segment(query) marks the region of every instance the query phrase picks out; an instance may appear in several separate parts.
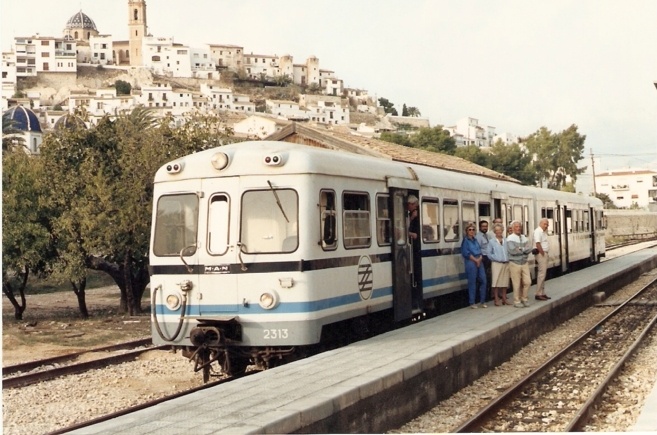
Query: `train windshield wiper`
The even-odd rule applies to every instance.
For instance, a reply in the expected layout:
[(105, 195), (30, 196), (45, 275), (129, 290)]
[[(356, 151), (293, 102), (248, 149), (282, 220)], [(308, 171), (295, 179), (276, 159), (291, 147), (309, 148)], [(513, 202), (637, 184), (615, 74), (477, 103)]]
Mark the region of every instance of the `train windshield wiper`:
[(276, 191), (273, 187), (272, 183), (268, 180), (267, 179), (267, 183), (269, 184), (271, 190), (275, 197), (276, 201), (276, 202), (284, 217), (287, 223), (289, 223), (289, 221), (288, 217), (287, 217), (282, 205)]

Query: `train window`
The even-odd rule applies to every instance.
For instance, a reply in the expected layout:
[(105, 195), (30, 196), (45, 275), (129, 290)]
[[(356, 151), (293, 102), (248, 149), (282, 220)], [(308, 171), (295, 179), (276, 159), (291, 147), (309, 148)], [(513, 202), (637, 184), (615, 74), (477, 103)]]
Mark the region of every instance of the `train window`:
[(343, 235), (345, 248), (350, 248), (369, 247), (371, 243), (370, 212), (370, 206), (369, 195), (366, 193), (343, 193)]
[(567, 209), (565, 213), (566, 221), (566, 232), (567, 234), (572, 233), (572, 210)]
[(490, 203), (486, 202), (479, 202), (478, 205), (478, 212), (479, 220), (485, 220), (489, 222), (489, 230), (492, 229), (491, 212), (491, 207)]
[(227, 195), (223, 194), (212, 195), (210, 201), (208, 219), (208, 225), (207, 244), (209, 253), (213, 255), (222, 255), (227, 252), (229, 239), (229, 200)]
[(291, 189), (277, 189), (273, 188), (265, 190), (254, 190), (245, 192), (242, 197), (242, 210), (240, 236), (243, 251), (250, 254), (267, 253), (287, 253), (295, 251), (298, 246), (298, 197), (297, 192)]
[(377, 242), (379, 246), (391, 245), (391, 222), (389, 212), (389, 195), (377, 195), (376, 200), (376, 222)]
[(583, 211), (583, 217), (584, 229), (586, 232), (590, 232), (590, 226), (589, 211)]
[(195, 193), (162, 196), (158, 199), (154, 234), (153, 249), (154, 254), (158, 256), (179, 256), (181, 252), (185, 256), (191, 256), (196, 252), (199, 208), (198, 197)]
[[(524, 222), (523, 215), (522, 211), (523, 211), (522, 205), (513, 205), (513, 220), (517, 220), (519, 222), (524, 226)], [(522, 233), (526, 234), (526, 231)]]
[(524, 229), (524, 234), (530, 235), (529, 216), (529, 209), (527, 205), (526, 204), (523, 208)]
[(475, 210), (475, 206), (474, 202), (466, 201), (462, 201), (462, 220), (463, 224), (462, 228), (465, 228), (465, 224), (469, 222), (474, 222), (477, 228), (478, 228), (477, 218)]
[(555, 232), (554, 208), (548, 208), (543, 210), (545, 210), (545, 213), (543, 217), (544, 217), (548, 219), (548, 235), (553, 235)]
[(457, 241), (460, 239), (459, 218), (458, 201), (454, 200), (443, 200), (443, 232), (445, 241)]
[(337, 248), (337, 233), (336, 210), (335, 191), (322, 190), (320, 193), (320, 228), (321, 240), (320, 244), (324, 250), (332, 250)]
[(423, 198), (422, 203), (422, 240), (426, 243), (435, 243), (440, 241), (440, 224), (439, 203), (438, 199), (427, 199)]

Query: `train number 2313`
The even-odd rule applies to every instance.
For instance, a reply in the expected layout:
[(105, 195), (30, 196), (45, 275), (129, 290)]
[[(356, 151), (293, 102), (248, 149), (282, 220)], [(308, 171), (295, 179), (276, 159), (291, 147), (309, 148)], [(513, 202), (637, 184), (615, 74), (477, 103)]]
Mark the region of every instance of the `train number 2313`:
[(287, 339), (288, 337), (288, 329), (264, 329), (263, 331), (264, 337), (262, 338), (267, 339)]

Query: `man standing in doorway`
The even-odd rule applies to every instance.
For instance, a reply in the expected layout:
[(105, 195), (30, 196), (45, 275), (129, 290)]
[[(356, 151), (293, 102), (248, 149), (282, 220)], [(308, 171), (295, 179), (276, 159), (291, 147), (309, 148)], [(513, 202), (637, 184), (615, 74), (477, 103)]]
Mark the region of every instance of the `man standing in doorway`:
[(419, 201), (417, 197), (413, 195), (409, 195), (407, 201), (407, 206), (409, 221), (408, 232), (411, 244), (412, 252), (412, 264), (413, 270), (412, 283), (413, 309), (421, 309), (421, 303), (423, 294), (422, 289), (422, 269), (421, 265), (422, 261), (421, 254), (421, 229), (419, 215)]
[(552, 299), (545, 294), (544, 288), (548, 264), (548, 255), (549, 247), (547, 234), (547, 230), (549, 223), (547, 218), (542, 218), (539, 222), (539, 226), (534, 230), (533, 239), (535, 247), (539, 252), (535, 255), (535, 259), (537, 266), (537, 278), (535, 299), (544, 301), (550, 299)]

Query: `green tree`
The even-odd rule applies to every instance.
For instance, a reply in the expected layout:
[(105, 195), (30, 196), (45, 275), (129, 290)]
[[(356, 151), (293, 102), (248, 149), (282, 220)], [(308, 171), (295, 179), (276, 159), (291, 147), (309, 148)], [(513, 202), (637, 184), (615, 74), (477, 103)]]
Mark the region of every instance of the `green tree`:
[(17, 128), (17, 124), (15, 120), (11, 119), (9, 113), (5, 112), (2, 116), (2, 150), (3, 152), (25, 147), (26, 146), (24, 138), (19, 135), (23, 132)]
[(117, 92), (117, 95), (129, 95), (131, 94), (132, 86), (129, 82), (121, 80), (116, 80), (114, 84), (114, 86)]
[(616, 209), (618, 208), (614, 203), (610, 196), (608, 194), (604, 193), (596, 193), (594, 196), (599, 199), (603, 202), (603, 208), (606, 209)]
[(517, 179), (524, 185), (535, 185), (537, 176), (534, 168), (532, 165), (532, 157), (518, 144), (505, 145), (500, 139), (491, 146), (488, 167), (496, 171)]
[(404, 102), (402, 110), (402, 116), (409, 116), (409, 113), (406, 105)]
[(575, 183), (578, 175), (585, 171), (586, 167), (578, 168), (577, 163), (583, 158), (584, 144), (586, 136), (578, 133), (577, 126), (574, 124), (559, 133), (552, 133), (547, 127), (542, 127), (526, 139), (524, 144), (534, 159), (533, 164), (538, 175), (539, 184), (543, 188), (544, 181), (550, 189), (560, 190), (567, 181), (568, 177)]
[(397, 117), (398, 113), (397, 111), (394, 107), (394, 103), (390, 102), (388, 99), (384, 98), (379, 98), (378, 102), (380, 106), (384, 108), (384, 112), (390, 114)]
[(387, 132), (383, 132), (380, 136), (381, 140), (394, 143), (408, 147), (412, 147), (411, 139), (408, 135), (400, 133)]
[(3, 186), (2, 199), (2, 270), (3, 292), (14, 308), (14, 316), (16, 320), (21, 320), (26, 307), (25, 291), (30, 274), (47, 274), (48, 264), (54, 253), (48, 225), (47, 213), (40, 203), (44, 193), (39, 190), (36, 181), (43, 173), (38, 159), (27, 155), (22, 149), (3, 152), (2, 161), (3, 166), (2, 177)]
[(457, 147), (454, 139), (450, 135), (448, 131), (443, 129), (443, 126), (438, 125), (434, 127), (424, 127), (419, 129), (411, 138), (412, 145), (417, 148), (453, 155)]
[(408, 112), (409, 116), (414, 117), (419, 117), (421, 116), (421, 112), (420, 111), (417, 107), (412, 106), (408, 108)]
[(472, 162), (481, 166), (490, 167), (490, 161), (489, 154), (483, 151), (478, 147), (474, 145), (469, 145), (464, 147), (458, 147), (454, 154), (456, 156)]

